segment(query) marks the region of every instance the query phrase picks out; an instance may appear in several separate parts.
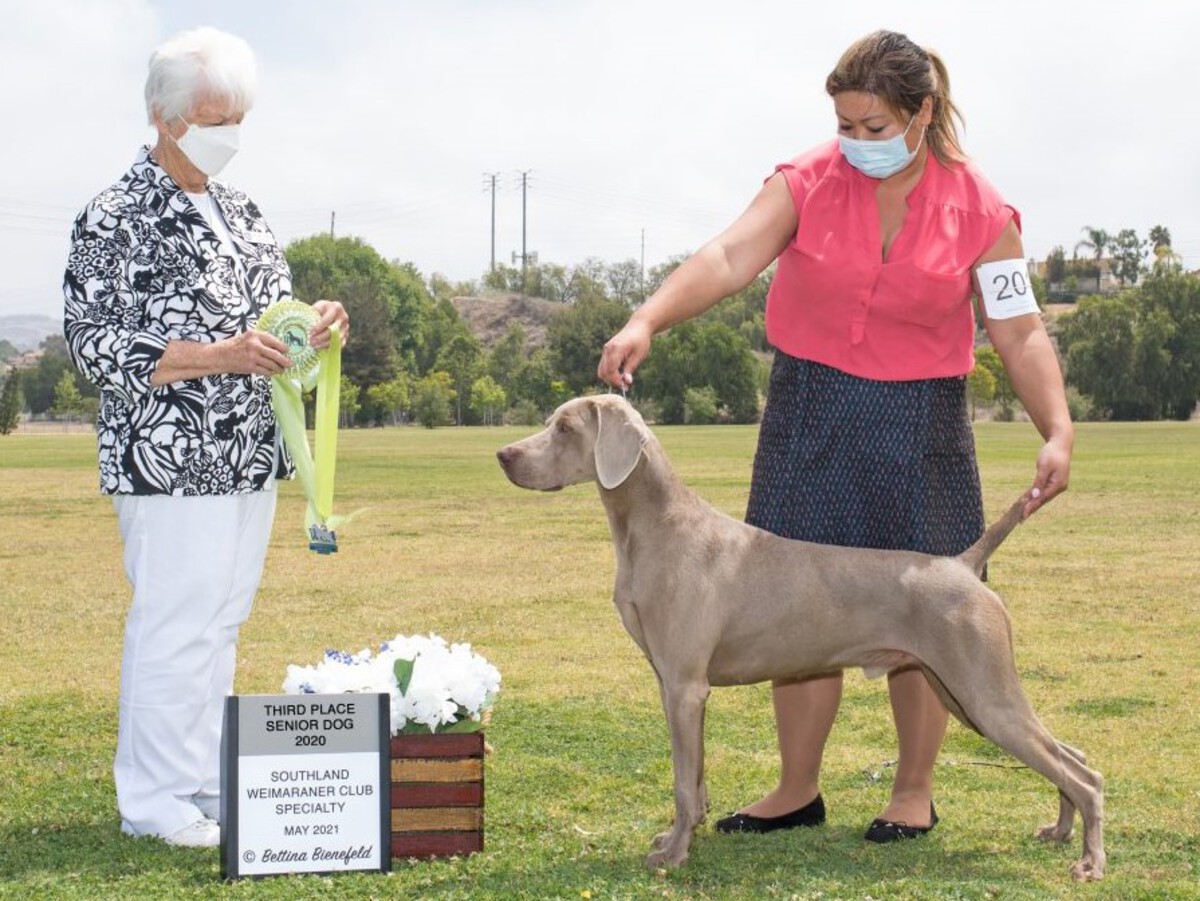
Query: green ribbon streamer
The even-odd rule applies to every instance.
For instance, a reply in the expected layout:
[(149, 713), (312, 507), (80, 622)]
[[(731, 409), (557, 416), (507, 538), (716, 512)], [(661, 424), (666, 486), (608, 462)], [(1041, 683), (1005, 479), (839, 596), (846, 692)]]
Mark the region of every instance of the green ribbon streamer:
[[(287, 345), (292, 364), (288, 369), (272, 378), (272, 405), (306, 499), (305, 531), (310, 540), (310, 549), (323, 553), (337, 552), (335, 530), (351, 516), (334, 516), (332, 511), (336, 461), (341, 369), (341, 347), (340, 330), (332, 325), (329, 347), (317, 352), (309, 343), (309, 333), (319, 320), (319, 314), (308, 305), (294, 301), (281, 301), (268, 308), (256, 327), (277, 337)], [(316, 388), (315, 418), (315, 453), (310, 449), (305, 424), (303, 392)]]

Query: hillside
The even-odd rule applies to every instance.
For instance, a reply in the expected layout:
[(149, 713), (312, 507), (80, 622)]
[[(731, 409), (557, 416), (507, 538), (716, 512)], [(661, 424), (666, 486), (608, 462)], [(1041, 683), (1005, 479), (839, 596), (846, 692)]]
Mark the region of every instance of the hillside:
[(519, 323), (525, 330), (527, 335), (526, 350), (533, 350), (545, 345), (547, 325), (552, 317), (563, 308), (561, 304), (537, 298), (517, 294), (451, 298), (451, 302), (470, 331), (489, 350), (505, 335), (512, 324)]
[(62, 321), (49, 316), (33, 314), (14, 314), (12, 315), (0, 315), (0, 340), (7, 340), (19, 350), (26, 351), (37, 347), (48, 335), (62, 333)]

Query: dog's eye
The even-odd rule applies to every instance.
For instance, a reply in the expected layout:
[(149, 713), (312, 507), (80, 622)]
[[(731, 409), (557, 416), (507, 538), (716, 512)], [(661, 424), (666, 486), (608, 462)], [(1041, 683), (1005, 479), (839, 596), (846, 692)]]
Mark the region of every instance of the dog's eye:
[(559, 433), (568, 433), (571, 429), (569, 423), (565, 420), (560, 419), (556, 424), (556, 431)]

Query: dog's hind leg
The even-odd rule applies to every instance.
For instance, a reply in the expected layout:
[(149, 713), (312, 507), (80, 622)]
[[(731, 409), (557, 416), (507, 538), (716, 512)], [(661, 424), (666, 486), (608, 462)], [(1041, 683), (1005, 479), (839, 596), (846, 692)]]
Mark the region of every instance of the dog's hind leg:
[[(1075, 806), (1065, 794), (1060, 791), (1060, 810), (1058, 820), (1054, 824), (1044, 827), (1038, 831), (1037, 837), (1045, 841), (1066, 842), (1071, 839), (1074, 829), (1074, 817), (1076, 810)], [(1086, 759), (1082, 752), (1062, 742), (1057, 742), (1059, 750), (1073, 757), (1082, 765), (1086, 765)]]
[(695, 680), (671, 684), (661, 680), (660, 689), (670, 733), (674, 777), (675, 819), (671, 829), (655, 837), (646, 864), (651, 868), (680, 866), (686, 862), (693, 832), (707, 814), (707, 798), (703, 771), (704, 757), (703, 734), (704, 716), (709, 687), (705, 681)]
[[(1103, 878), (1107, 858), (1103, 846), (1103, 779), (1099, 773), (1086, 767), (1080, 752), (1056, 740), (1038, 719), (1020, 685), (1014, 667), (1010, 667), (1008, 676), (1001, 678), (984, 697), (956, 692), (969, 722), (977, 723), (978, 731), (1053, 783), (1059, 790), (1060, 806), (1058, 822), (1039, 831), (1039, 837), (1049, 840), (1064, 841), (1070, 836), (1076, 808), (1083, 823), (1083, 856), (1070, 868), (1074, 877), (1084, 881)], [(997, 675), (997, 670), (984, 664), (984, 668)], [(948, 687), (953, 691), (955, 686), (948, 682)]]
[[(1060, 807), (1058, 820), (1054, 824), (1041, 828), (1037, 834), (1038, 838), (1048, 841), (1065, 842), (1070, 840), (1073, 834), (1076, 808), (1067, 795), (1059, 790)], [(981, 730), (966, 714), (957, 700), (934, 671), (922, 664), (922, 669), (930, 685), (947, 710), (967, 727), (982, 735)], [(1062, 743), (1058, 743), (1063, 750), (1073, 755), (1081, 764), (1086, 762), (1082, 753)]]
[(963, 710), (961, 705), (934, 671), (925, 664), (921, 664), (921, 669), (935, 694), (950, 713), (957, 719), (974, 732), (979, 733), (979, 728), (970, 719)]

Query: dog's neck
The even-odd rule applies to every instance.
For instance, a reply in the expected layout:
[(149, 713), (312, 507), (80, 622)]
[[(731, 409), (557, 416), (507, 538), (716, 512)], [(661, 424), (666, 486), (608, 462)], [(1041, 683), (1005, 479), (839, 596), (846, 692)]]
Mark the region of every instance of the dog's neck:
[(615, 546), (632, 553), (638, 545), (637, 535), (644, 530), (660, 531), (677, 527), (681, 507), (687, 506), (686, 499), (691, 498), (698, 500), (674, 473), (660, 444), (653, 438), (644, 443), (641, 457), (631, 474), (619, 485), (611, 489), (599, 488), (600, 497), (605, 507)]

